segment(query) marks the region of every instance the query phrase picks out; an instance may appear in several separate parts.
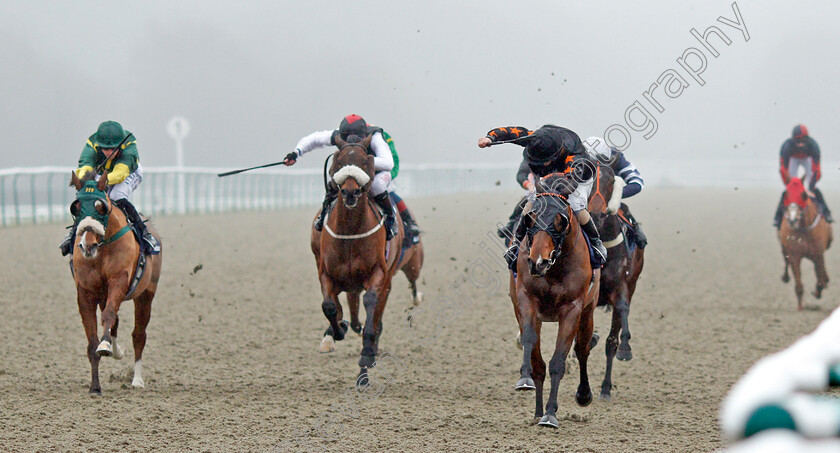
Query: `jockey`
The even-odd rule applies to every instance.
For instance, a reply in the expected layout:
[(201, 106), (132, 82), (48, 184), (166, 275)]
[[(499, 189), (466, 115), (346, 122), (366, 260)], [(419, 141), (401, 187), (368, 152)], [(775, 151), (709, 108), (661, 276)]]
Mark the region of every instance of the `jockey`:
[[(289, 153), (284, 160), (285, 165), (290, 166), (296, 162), (297, 158), (314, 149), (334, 145), (336, 136), (347, 142), (357, 142), (372, 134), (369, 152), (374, 155), (375, 174), (370, 189), (373, 200), (380, 206), (385, 216), (385, 224), (387, 241), (393, 238), (397, 232), (393, 210), (388, 190), (391, 182), (398, 172), (398, 158), (391, 137), (381, 128), (370, 125), (360, 116), (352, 114), (345, 117), (341, 122), (338, 129), (315, 132), (300, 139), (294, 152)], [(321, 231), (329, 207), (338, 195), (338, 190), (334, 183), (330, 183), (325, 196), (320, 214), (313, 225), (316, 231)], [(401, 216), (406, 222), (415, 235), (419, 233), (419, 228), (410, 213), (404, 201), (394, 193), (390, 193), (395, 200)]]
[[(525, 147), (523, 157), (527, 160), (530, 171), (537, 177), (541, 178), (554, 173), (565, 173), (568, 177), (563, 181), (568, 184), (566, 189), (570, 206), (575, 213), (581, 228), (589, 239), (595, 252), (596, 258), (602, 266), (606, 261), (607, 252), (601, 241), (597, 230), (586, 207), (589, 193), (593, 183), (593, 164), (589, 159), (578, 135), (571, 130), (553, 125), (545, 125), (534, 131), (521, 127), (501, 127), (489, 131), (486, 136), (479, 139), (478, 146), (484, 148), (496, 142), (507, 141)], [(518, 227), (510, 248), (505, 257), (509, 260), (514, 259), (518, 250), (518, 244), (525, 236), (524, 228)]]
[[(160, 252), (160, 245), (156, 238), (151, 234), (135, 208), (128, 199), (142, 181), (142, 171), (135, 139), (130, 139), (134, 135), (126, 130), (116, 121), (107, 121), (100, 124), (96, 132), (89, 137), (79, 159), (76, 174), (80, 179), (90, 172), (96, 172), (96, 181), (107, 170), (108, 193), (111, 201), (123, 210), (127, 218), (141, 234), (141, 247), (146, 254), (156, 254)], [(62, 256), (72, 253), (75, 232), (72, 227), (60, 245)]]
[[(820, 150), (816, 141), (809, 136), (806, 126), (800, 124), (794, 127), (791, 138), (787, 139), (783, 144), (780, 153), (780, 172), (784, 185), (788, 184), (792, 176), (798, 176), (800, 167), (805, 169), (805, 175), (802, 179), (804, 185), (814, 196), (822, 214), (829, 223), (833, 222), (831, 214), (820, 190), (814, 186), (821, 176), (820, 161)], [(784, 210), (784, 193), (783, 193), (774, 218), (774, 226), (779, 229)]]
[[(625, 184), (622, 190), (622, 199), (629, 198), (639, 193), (644, 187), (644, 182), (639, 172), (635, 166), (627, 160), (623, 153), (619, 152), (617, 148), (608, 146), (603, 138), (599, 137), (589, 137), (583, 143), (591, 159), (607, 164), (614, 169), (615, 174), (623, 179)], [(626, 204), (622, 203), (621, 209), (629, 220), (634, 234), (634, 241), (638, 247), (644, 249), (647, 244), (647, 240), (642, 230), (641, 226), (631, 214)]]

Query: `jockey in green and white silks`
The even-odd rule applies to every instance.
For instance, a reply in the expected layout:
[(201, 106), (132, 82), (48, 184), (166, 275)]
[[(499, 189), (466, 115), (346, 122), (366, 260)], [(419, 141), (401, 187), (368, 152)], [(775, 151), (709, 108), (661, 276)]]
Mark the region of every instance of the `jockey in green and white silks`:
[[(99, 180), (100, 176), (107, 172), (108, 195), (112, 201), (124, 211), (128, 219), (140, 232), (142, 237), (141, 246), (145, 253), (160, 253), (160, 244), (148, 230), (137, 211), (130, 201), (130, 196), (143, 180), (142, 167), (139, 162), (139, 156), (135, 139), (132, 133), (125, 131), (119, 123), (114, 121), (107, 121), (100, 124), (96, 132), (89, 137), (80, 156), (76, 173), (80, 179), (90, 172), (95, 172), (95, 180)], [(59, 246), (63, 256), (72, 253), (75, 231), (72, 227)]]
[[(391, 199), (394, 198), (401, 216), (416, 235), (419, 230), (404, 201), (393, 192), (392, 180), (398, 172), (398, 160), (392, 138), (380, 128), (368, 124), (361, 116), (353, 114), (345, 117), (341, 122), (338, 129), (315, 132), (304, 137), (299, 141), (294, 152), (289, 153), (285, 158), (286, 166), (293, 165), (300, 156), (314, 149), (335, 145), (336, 136), (348, 142), (360, 141), (368, 135), (372, 135), (370, 150), (374, 157), (374, 163), (375, 173), (371, 184), (370, 191), (372, 198), (381, 207), (386, 218), (385, 223), (387, 239), (390, 240), (397, 232)], [(323, 203), (321, 212), (314, 225), (315, 231), (321, 231), (323, 227), (323, 222), (331, 204), (337, 197), (338, 192), (334, 185), (330, 184)]]

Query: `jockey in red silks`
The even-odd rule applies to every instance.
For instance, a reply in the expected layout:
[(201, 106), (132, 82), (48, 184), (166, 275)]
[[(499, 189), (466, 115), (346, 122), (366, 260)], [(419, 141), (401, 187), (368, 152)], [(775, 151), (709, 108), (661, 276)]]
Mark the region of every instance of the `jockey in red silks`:
[[(806, 126), (800, 124), (794, 127), (791, 138), (787, 139), (783, 144), (780, 153), (780, 173), (784, 184), (787, 185), (793, 177), (799, 176), (800, 169), (804, 169), (805, 173), (802, 179), (805, 188), (814, 197), (821, 212), (828, 222), (833, 222), (830, 212), (821, 192), (814, 186), (821, 176), (820, 159), (820, 150), (818, 144), (809, 134)], [(785, 198), (783, 193), (776, 211), (773, 225), (778, 229), (783, 215)]]
[[(370, 125), (359, 115), (351, 114), (342, 119), (338, 129), (315, 132), (300, 139), (295, 150), (287, 155), (284, 160), (285, 165), (292, 166), (300, 156), (312, 150), (336, 144), (336, 136), (347, 142), (359, 142), (367, 136), (372, 135), (369, 153), (374, 156), (375, 174), (370, 189), (371, 197), (382, 209), (385, 220), (386, 237), (389, 241), (397, 232), (397, 228), (391, 202), (393, 200), (402, 218), (410, 229), (415, 243), (419, 233), (419, 228), (404, 201), (394, 192), (392, 180), (398, 174), (399, 162), (392, 138), (382, 128)], [(332, 182), (328, 187), (319, 217), (315, 220), (314, 227), (317, 232), (322, 230), (325, 217), (332, 203), (338, 197), (338, 190)]]

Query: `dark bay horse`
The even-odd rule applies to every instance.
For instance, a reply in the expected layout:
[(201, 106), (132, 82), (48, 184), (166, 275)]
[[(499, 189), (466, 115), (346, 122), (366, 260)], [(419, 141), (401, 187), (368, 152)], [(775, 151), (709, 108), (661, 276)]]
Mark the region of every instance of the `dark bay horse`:
[[(423, 262), (423, 248), (420, 242), (405, 250), (401, 248), (404, 235), (402, 222), (397, 221), (398, 234), (388, 242), (383, 224), (384, 220), (368, 195), (374, 175), (374, 158), (368, 151), (372, 136), (358, 143), (348, 143), (337, 137), (336, 144), (339, 150), (335, 153), (330, 171), (330, 180), (339, 187), (339, 195), (334, 207), (325, 220), (323, 232), (312, 230), (311, 247), (316, 260), (323, 298), (322, 309), (330, 325), (321, 343), (320, 352), (331, 352), (335, 350), (334, 342), (344, 339), (348, 326), (362, 333), (363, 343), (359, 362), (360, 370), (358, 384), (365, 385), (367, 369), (373, 366), (378, 349), (378, 341), (382, 331), (382, 317), (391, 287), (391, 278), (401, 268), (409, 280), (414, 304), (419, 304), (420, 298), (416, 285)], [(340, 292), (346, 292), (352, 322), (344, 321), (342, 308), (338, 296)], [(358, 316), (360, 294), (365, 291), (362, 301), (366, 312), (365, 324), (362, 329)]]
[(788, 267), (792, 269), (795, 281), (795, 291), (799, 310), (803, 309), (802, 295), (804, 290), (801, 278), (801, 258), (807, 258), (814, 263), (817, 281), (813, 294), (818, 300), (829, 281), (824, 259), (824, 253), (830, 246), (833, 238), (831, 226), (821, 214), (815, 202), (809, 196), (799, 178), (792, 178), (786, 187), (784, 200), (785, 208), (784, 219), (778, 231), (778, 236), (781, 246), (785, 264), (784, 272), (781, 278), (784, 283), (789, 281)]
[(644, 249), (638, 247), (628, 248), (629, 239), (624, 229), (620, 204), (623, 180), (615, 175), (614, 171), (609, 165), (599, 165), (589, 200), (588, 208), (595, 222), (608, 253), (607, 260), (601, 271), (598, 306), (612, 306), (612, 322), (605, 348), (607, 358), (605, 376), (602, 386), (600, 397), (605, 400), (609, 400), (612, 387), (612, 367), (614, 357), (624, 362), (633, 358), (629, 341), (631, 337), (628, 320), (631, 301), (644, 264)]
[[(94, 172), (89, 172), (81, 181), (73, 171), (70, 185), (77, 189), (77, 197), (70, 206), (71, 213), (78, 219), (72, 258), (72, 266), (79, 310), (88, 342), (87, 352), (91, 368), (90, 394), (100, 396), (101, 392), (98, 369), (100, 357), (112, 357), (118, 360), (124, 356), (124, 352), (117, 342), (119, 320), (118, 313), (121, 303), (130, 298), (135, 302), (135, 327), (132, 333), (135, 361), (132, 387), (144, 388), (141, 360), (146, 341), (146, 328), (150, 319), (152, 301), (156, 291), (162, 264), (162, 254), (145, 256), (146, 266), (141, 278), (129, 293), (140, 257), (140, 247), (130, 230), (130, 226), (123, 212), (113, 204), (107, 194), (107, 174), (101, 176), (98, 182), (93, 180)], [(97, 306), (102, 312), (103, 336), (98, 338), (97, 315)], [(158, 234), (151, 224), (147, 226), (160, 242)]]
[[(593, 314), (598, 294), (598, 270), (593, 274), (587, 245), (582, 231), (565, 198), (558, 193), (544, 192), (539, 185), (536, 198), (522, 219), (529, 231), (517, 259), (516, 272), (511, 274), (510, 293), (520, 331), (523, 350), (523, 361), (520, 378), (515, 386), (516, 390), (536, 390), (535, 420), (542, 426), (560, 427), (556, 415), (559, 384), (565, 373), (565, 362), (574, 340), (576, 356), (580, 366), (580, 381), (575, 397), (578, 404), (585, 407), (592, 401), (592, 393), (588, 382), (587, 362), (593, 334)], [(554, 352), (549, 362), (550, 394), (543, 414), (543, 385), (547, 369), (540, 350), (540, 331), (543, 322), (558, 322), (558, 331)]]

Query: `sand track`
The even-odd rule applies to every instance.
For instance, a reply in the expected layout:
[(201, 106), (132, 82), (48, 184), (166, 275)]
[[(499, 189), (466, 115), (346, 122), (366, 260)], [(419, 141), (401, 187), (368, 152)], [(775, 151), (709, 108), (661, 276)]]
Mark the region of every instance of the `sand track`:
[[(532, 427), (533, 393), (514, 393), (522, 353), (514, 346), (516, 326), (500, 264), (487, 273), (480, 270), (494, 222), (506, 216), (518, 193), (408, 200), (424, 231), (426, 262), (420, 287), (426, 297), (410, 329), (405, 324), (410, 304), (406, 279), (398, 275), (385, 314), (381, 350), (399, 359), (381, 393), (354, 400), (355, 413), (332, 415), (330, 431), (308, 432), (334, 404), (346, 404), (344, 390), (352, 386), (362, 339), (353, 333), (328, 356), (316, 352), (325, 326), (307, 229), (315, 209), (155, 219), (168, 251), (159, 290), (154, 303), (144, 360), (145, 391), (130, 390), (133, 316), (132, 302), (122, 305), (119, 341), (128, 354), (122, 362), (104, 358), (100, 368), (104, 397), (88, 397), (89, 369), (72, 278), (56, 247), (64, 232), (60, 225), (0, 229), (0, 450), (11, 451), (271, 451), (279, 444), (294, 450), (381, 451), (664, 451), (709, 451), (723, 445), (715, 422), (720, 401), (735, 380), (759, 357), (781, 348), (812, 329), (838, 304), (840, 280), (835, 279), (818, 302), (806, 292), (807, 310), (798, 314), (792, 286), (781, 284), (782, 261), (770, 219), (779, 194), (753, 190), (714, 190), (650, 189), (629, 203), (644, 224), (651, 243), (630, 316), (634, 359), (615, 363), (613, 401), (579, 409), (571, 396), (578, 383), (576, 362), (560, 386), (559, 431)], [(604, 376), (603, 340), (592, 352), (589, 377), (596, 395)], [(609, 315), (598, 309), (595, 328), (604, 338), (608, 330)], [(827, 256), (828, 273), (834, 280), (840, 260), (832, 249)], [(552, 344), (557, 330), (546, 324), (543, 343)], [(806, 290), (814, 286), (812, 265), (805, 265)], [(338, 440), (321, 440), (338, 433)]]

